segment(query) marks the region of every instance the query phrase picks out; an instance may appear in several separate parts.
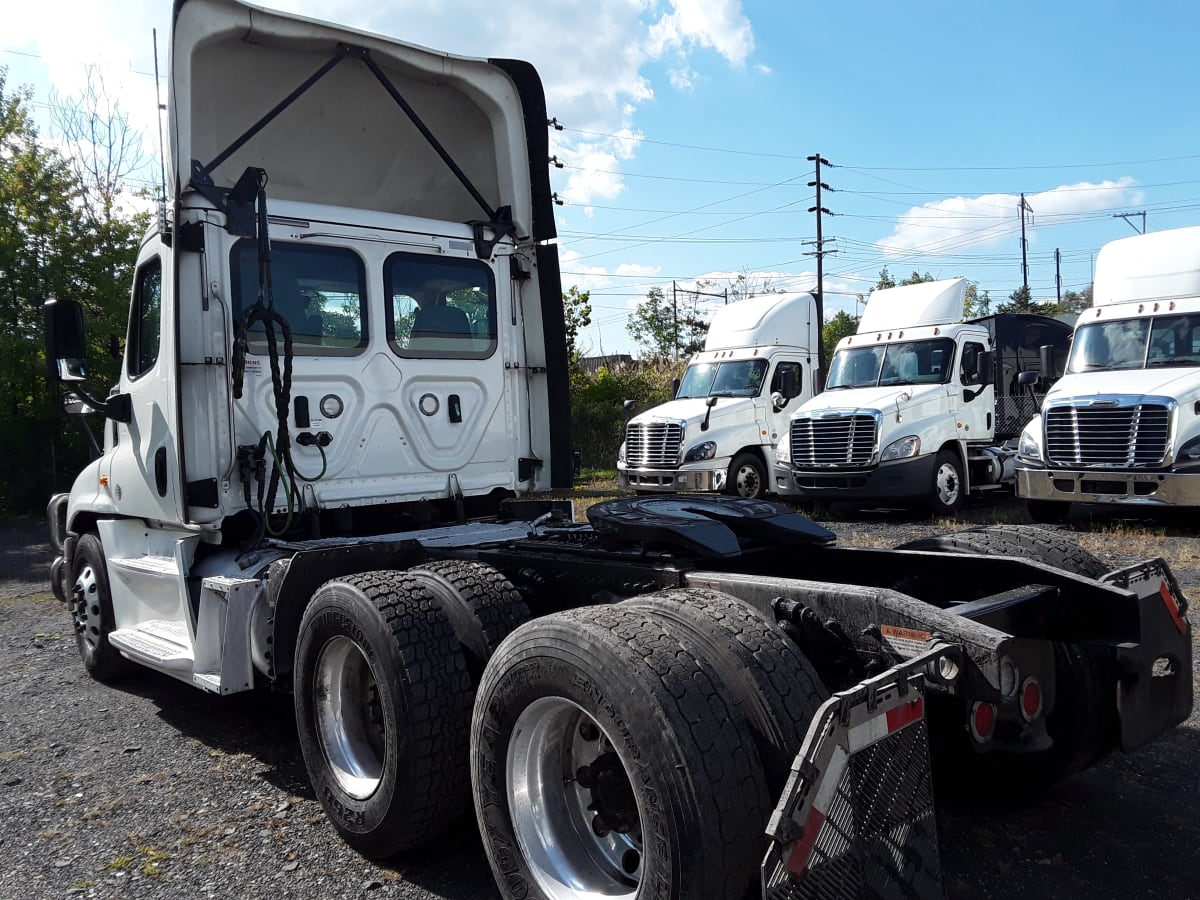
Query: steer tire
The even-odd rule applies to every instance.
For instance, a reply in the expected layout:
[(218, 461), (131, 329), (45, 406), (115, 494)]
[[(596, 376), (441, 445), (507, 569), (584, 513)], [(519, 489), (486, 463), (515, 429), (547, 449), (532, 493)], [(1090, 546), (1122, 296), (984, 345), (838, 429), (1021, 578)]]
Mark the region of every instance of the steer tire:
[(421, 581), (403, 572), (375, 571), (335, 579), (318, 588), (306, 609), (300, 625), (294, 668), (294, 698), (300, 745), (312, 786), (336, 830), (355, 850), (370, 858), (383, 858), (427, 843), (447, 828), (467, 807), (467, 743), (471, 703), (471, 684), (459, 642), (441, 603)]
[(929, 512), (935, 516), (954, 516), (960, 511), (965, 502), (967, 490), (961, 457), (953, 450), (943, 449), (937, 453), (931, 478), (930, 492), (926, 502)]
[(738, 704), (756, 744), (766, 777), (769, 795), (776, 798), (782, 791), (811, 720), (829, 694), (807, 658), (776, 624), (747, 603), (720, 591), (693, 588), (665, 590), (624, 602), (621, 606), (643, 610), (668, 626), (695, 648), (695, 655), (709, 660)]
[(490, 865), (504, 898), (571, 898), (620, 895), (644, 897), (740, 898), (755, 880), (771, 803), (754, 743), (743, 724), (736, 702), (715, 670), (669, 627), (644, 611), (621, 604), (556, 613), (521, 626), (501, 645), (486, 669), (477, 696), (471, 734), (471, 771), (477, 818)]
[(73, 554), (68, 589), (68, 605), (72, 615), (78, 651), (86, 671), (99, 682), (112, 682), (130, 674), (136, 665), (120, 654), (108, 639), (115, 626), (114, 610), (103, 548), (99, 537), (91, 532), (80, 537)]
[(478, 683), (485, 665), (504, 638), (518, 626), (530, 618), (530, 610), (519, 592), (504, 575), (492, 567), (478, 562), (459, 560), (441, 560), (420, 565), (408, 570), (410, 575), (425, 585), (440, 602), (457, 636), (474, 684)]
[[(1054, 642), (1056, 693), (1055, 706), (1045, 721), (1053, 745), (1045, 750), (1022, 754), (995, 752), (980, 754), (973, 751), (966, 730), (947, 720), (940, 734), (931, 729), (931, 744), (935, 758), (935, 781), (956, 800), (981, 796), (1026, 802), (1062, 779), (1090, 767), (1114, 748), (1117, 736), (1115, 664), (1104, 649), (1078, 643)], [(998, 525), (910, 542), (897, 548), (983, 555), (1002, 555), (1045, 563), (1065, 571), (1095, 579), (1109, 571), (1109, 567), (1060, 532), (1022, 525)], [(958, 722), (966, 722), (966, 711), (958, 704), (942, 704)], [(989, 790), (979, 790), (980, 784), (990, 785)]]
[(754, 452), (748, 451), (738, 454), (732, 461), (728, 471), (725, 493), (748, 499), (760, 499), (769, 489), (766, 468), (760, 455)]

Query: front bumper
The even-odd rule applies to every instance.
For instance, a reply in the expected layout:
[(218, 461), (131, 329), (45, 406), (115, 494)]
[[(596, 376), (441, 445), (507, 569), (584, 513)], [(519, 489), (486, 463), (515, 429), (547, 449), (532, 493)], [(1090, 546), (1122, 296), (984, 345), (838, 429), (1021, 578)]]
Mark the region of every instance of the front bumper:
[(861, 470), (797, 470), (788, 465), (778, 463), (774, 464), (771, 482), (772, 488), (777, 495), (836, 501), (869, 500), (911, 500), (928, 496), (932, 488), (936, 457), (931, 454), (913, 459), (884, 463), (873, 469)]
[(666, 470), (658, 469), (623, 469), (619, 467), (617, 475), (618, 487), (632, 490), (654, 492), (722, 492), (726, 487), (728, 462), (719, 468)]
[(1016, 488), (1019, 498), (1032, 500), (1149, 506), (1174, 506), (1187, 507), (1200, 506), (1200, 471), (1192, 473), (1146, 472), (1036, 468), (1019, 465), (1016, 471)]

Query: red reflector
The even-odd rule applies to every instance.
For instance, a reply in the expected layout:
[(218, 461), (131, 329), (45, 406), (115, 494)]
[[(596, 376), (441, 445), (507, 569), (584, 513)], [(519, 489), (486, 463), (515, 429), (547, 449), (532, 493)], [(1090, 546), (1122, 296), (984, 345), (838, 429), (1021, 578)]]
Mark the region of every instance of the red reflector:
[(887, 711), (886, 715), (888, 731), (889, 734), (921, 718), (923, 714), (923, 698), (918, 698), (910, 702)]
[(1036, 679), (1030, 678), (1026, 680), (1021, 696), (1021, 711), (1026, 721), (1032, 721), (1040, 714), (1042, 707), (1042, 698), (1039, 684)]
[(1160, 586), (1159, 593), (1175, 625), (1181, 634), (1187, 633), (1187, 624), (1180, 615), (1178, 605), (1174, 598), (1166, 581), (1163, 581)]
[(793, 843), (787, 857), (786, 867), (791, 874), (798, 878), (802, 876), (806, 868), (825, 818), (824, 814), (814, 806), (811, 810), (806, 820), (801, 838)]
[(971, 726), (973, 735), (979, 741), (985, 741), (991, 738), (996, 722), (996, 707), (993, 703), (979, 701), (975, 703), (972, 712)]

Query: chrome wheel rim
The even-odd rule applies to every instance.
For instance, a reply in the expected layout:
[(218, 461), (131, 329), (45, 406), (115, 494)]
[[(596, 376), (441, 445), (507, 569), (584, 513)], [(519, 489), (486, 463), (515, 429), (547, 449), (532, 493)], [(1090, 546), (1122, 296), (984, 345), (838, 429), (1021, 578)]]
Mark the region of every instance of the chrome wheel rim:
[(331, 774), (341, 790), (354, 799), (365, 800), (378, 789), (383, 774), (386, 742), (382, 711), (377, 681), (369, 663), (358, 644), (348, 638), (339, 636), (328, 641), (320, 652), (314, 674), (315, 716), (319, 740)]
[(952, 507), (958, 500), (961, 488), (960, 479), (956, 468), (951, 463), (943, 463), (938, 469), (936, 477), (936, 493), (941, 506)]
[(98, 649), (102, 634), (101, 599), (99, 584), (95, 571), (90, 564), (85, 564), (76, 577), (72, 592), (72, 612), (76, 634), (93, 650)]
[(643, 870), (642, 817), (625, 764), (607, 733), (580, 706), (564, 698), (541, 698), (523, 710), (516, 723), (507, 755), (507, 790), (516, 838), (535, 881), (550, 900), (583, 900), (587, 898), (632, 898), (637, 893)]
[(735, 481), (739, 496), (746, 498), (756, 498), (761, 490), (761, 480), (757, 471), (753, 465), (747, 464), (739, 468)]

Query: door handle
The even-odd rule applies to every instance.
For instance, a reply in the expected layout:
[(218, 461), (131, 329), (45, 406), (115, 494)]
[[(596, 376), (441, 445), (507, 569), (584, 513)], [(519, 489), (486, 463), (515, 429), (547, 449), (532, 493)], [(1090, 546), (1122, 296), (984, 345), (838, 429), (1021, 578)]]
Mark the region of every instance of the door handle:
[(166, 497), (167, 493), (167, 454), (165, 446), (161, 446), (156, 450), (154, 458), (154, 470), (156, 487), (160, 497)]

